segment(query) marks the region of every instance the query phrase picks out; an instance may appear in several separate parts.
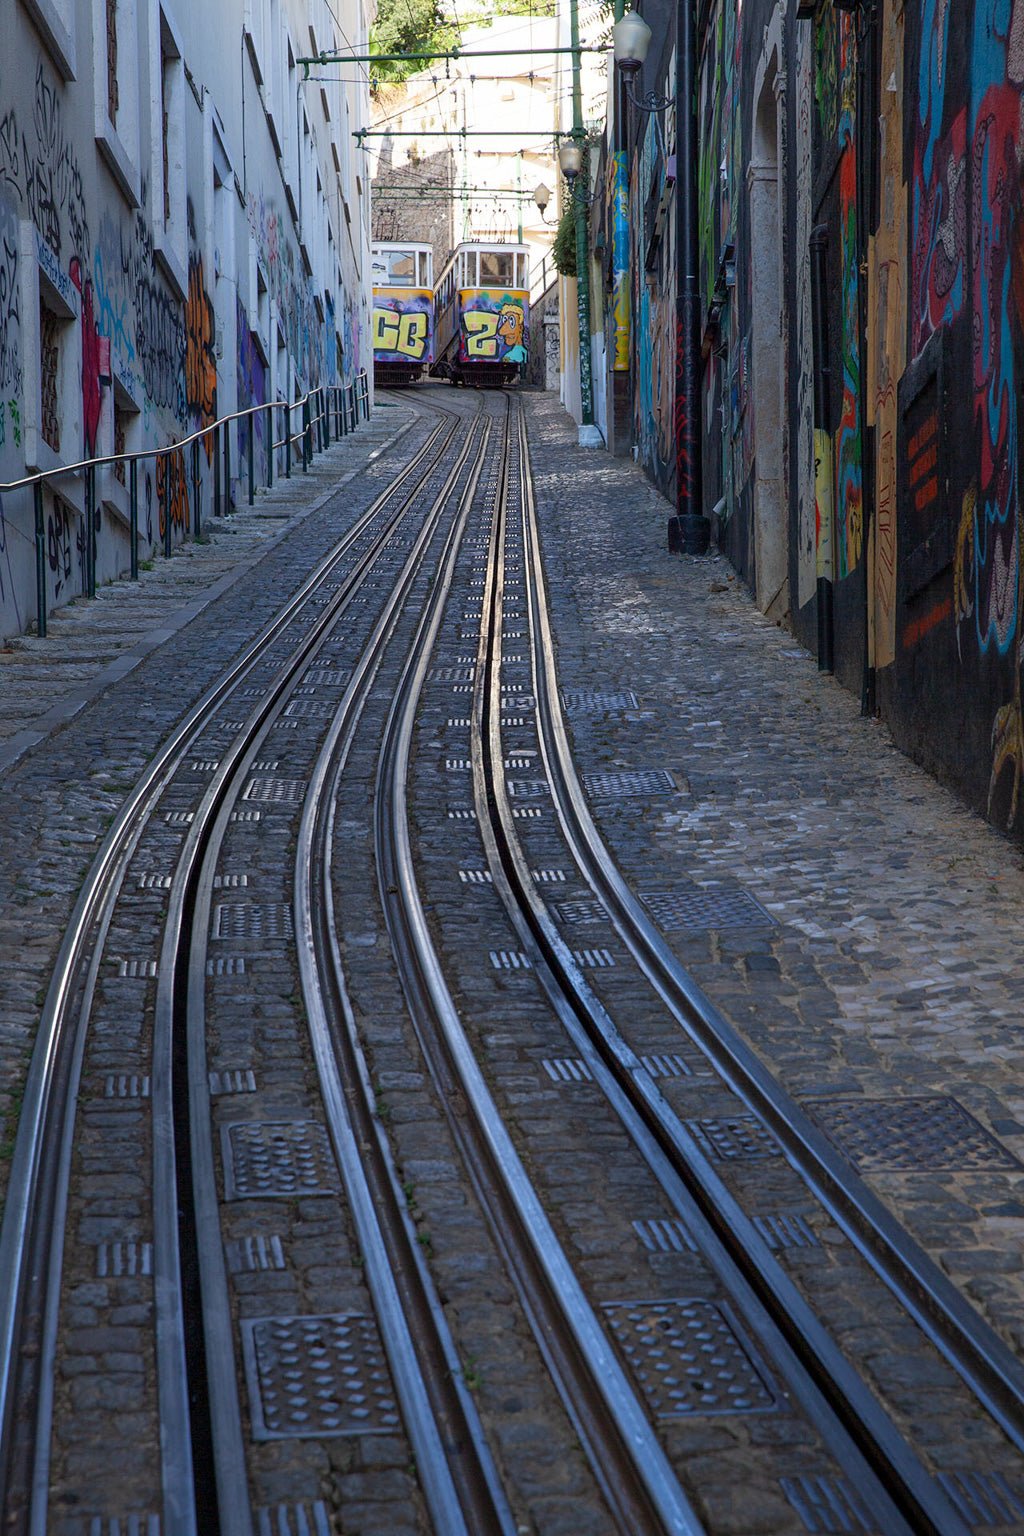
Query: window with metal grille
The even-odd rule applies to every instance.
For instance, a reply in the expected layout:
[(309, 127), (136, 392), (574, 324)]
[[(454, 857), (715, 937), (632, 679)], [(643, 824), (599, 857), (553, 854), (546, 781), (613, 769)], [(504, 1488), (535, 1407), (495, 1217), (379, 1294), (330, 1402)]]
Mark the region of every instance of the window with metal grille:
[(116, 127), (119, 102), (118, 80), (117, 76), (118, 54), (117, 14), (118, 0), (106, 0), (107, 75), (107, 97), (108, 115), (111, 123)]
[(44, 303), (40, 303), (40, 367), (41, 389), (41, 436), (55, 453), (60, 453), (60, 424), (58, 410), (58, 382), (61, 321)]

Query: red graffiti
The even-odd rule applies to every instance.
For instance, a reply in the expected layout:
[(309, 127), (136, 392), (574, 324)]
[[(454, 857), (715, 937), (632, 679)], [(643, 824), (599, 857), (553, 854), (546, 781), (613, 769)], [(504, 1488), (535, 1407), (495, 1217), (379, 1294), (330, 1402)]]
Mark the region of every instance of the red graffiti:
[(88, 278), (83, 282), (77, 257), (70, 263), (69, 274), (81, 297), (82, 303), (82, 386), (85, 451), (90, 457), (96, 453), (97, 437), (102, 407), (101, 386), (101, 352), (99, 331), (95, 320), (92, 283)]

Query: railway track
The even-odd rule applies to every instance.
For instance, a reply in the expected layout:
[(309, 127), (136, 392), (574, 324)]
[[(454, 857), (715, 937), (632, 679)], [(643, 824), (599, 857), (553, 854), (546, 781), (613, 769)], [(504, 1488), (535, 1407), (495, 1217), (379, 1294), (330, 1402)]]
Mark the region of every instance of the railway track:
[[(626, 1533), (835, 1530), (964, 1535), (980, 1526), (969, 1489), (1019, 1477), (1024, 1395), (1018, 1363), (949, 1287), (691, 983), (608, 855), (572, 760), (555, 664), (523, 412), (517, 398), (491, 393), (443, 409), (423, 390), (422, 409), (440, 414), (407, 464), (172, 736), (129, 794), (80, 895), (46, 999), (16, 1144), (0, 1246), (0, 1504), (6, 1533), (170, 1536), (328, 1536), (341, 1530), (516, 1536), (565, 1530)], [(900, 1369), (909, 1352), (927, 1361), (934, 1393), (922, 1404)], [(781, 1231), (806, 1233), (811, 1265), (788, 1264)]]

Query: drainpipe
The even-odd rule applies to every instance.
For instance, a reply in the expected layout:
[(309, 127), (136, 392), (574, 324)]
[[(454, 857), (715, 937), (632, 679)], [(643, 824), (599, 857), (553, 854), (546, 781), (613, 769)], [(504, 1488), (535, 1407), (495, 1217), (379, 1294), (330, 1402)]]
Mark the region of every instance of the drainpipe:
[(828, 355), (827, 270), (828, 226), (820, 223), (812, 231), (809, 239), (811, 276), (813, 369), (817, 603), (817, 649), (819, 670), (828, 674), (834, 671), (834, 628), (833, 605), (834, 561), (834, 472), (830, 393), (831, 372)]
[(709, 547), (710, 523), (704, 515), (701, 454), (701, 381), (698, 186), (698, 158), (699, 150), (696, 91), (696, 0), (677, 0), (676, 143), (676, 204), (677, 292), (675, 425), (676, 429), (676, 502), (679, 543), (683, 553), (704, 554)]

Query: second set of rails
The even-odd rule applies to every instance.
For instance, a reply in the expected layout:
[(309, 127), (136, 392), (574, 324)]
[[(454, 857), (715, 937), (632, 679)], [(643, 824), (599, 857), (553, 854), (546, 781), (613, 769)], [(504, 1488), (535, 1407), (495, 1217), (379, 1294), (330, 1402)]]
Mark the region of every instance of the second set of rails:
[[(127, 799), (84, 888), (54, 973), (25, 1099), (0, 1244), (0, 1377), (5, 1529), (40, 1536), (61, 1520), (158, 1522), (162, 1536), (234, 1536), (347, 1528), (477, 1533), (798, 1531), (831, 1502), (836, 1529), (963, 1536), (976, 1527), (965, 1490), (977, 1476), (1012, 1489), (1024, 1465), (1024, 1391), (1019, 1363), (964, 1305), (697, 992), (612, 862), (573, 764), (549, 621), (524, 414), (514, 397), (490, 394), (442, 408), (428, 395), (423, 442), (385, 490), (169, 740)], [(810, 1234), (843, 1229), (815, 1270), (788, 1265), (759, 1222), (765, 1191)], [(754, 1152), (752, 1166), (716, 1164), (707, 1127), (729, 1123)], [(929, 1360), (932, 1400), (915, 1402), (900, 1363), (910, 1349)], [(465, 1247), (426, 1221), (429, 1210), (456, 1215)], [(857, 1312), (861, 1330), (841, 1338), (843, 1308)], [(524, 1419), (551, 1442), (541, 1456)]]

